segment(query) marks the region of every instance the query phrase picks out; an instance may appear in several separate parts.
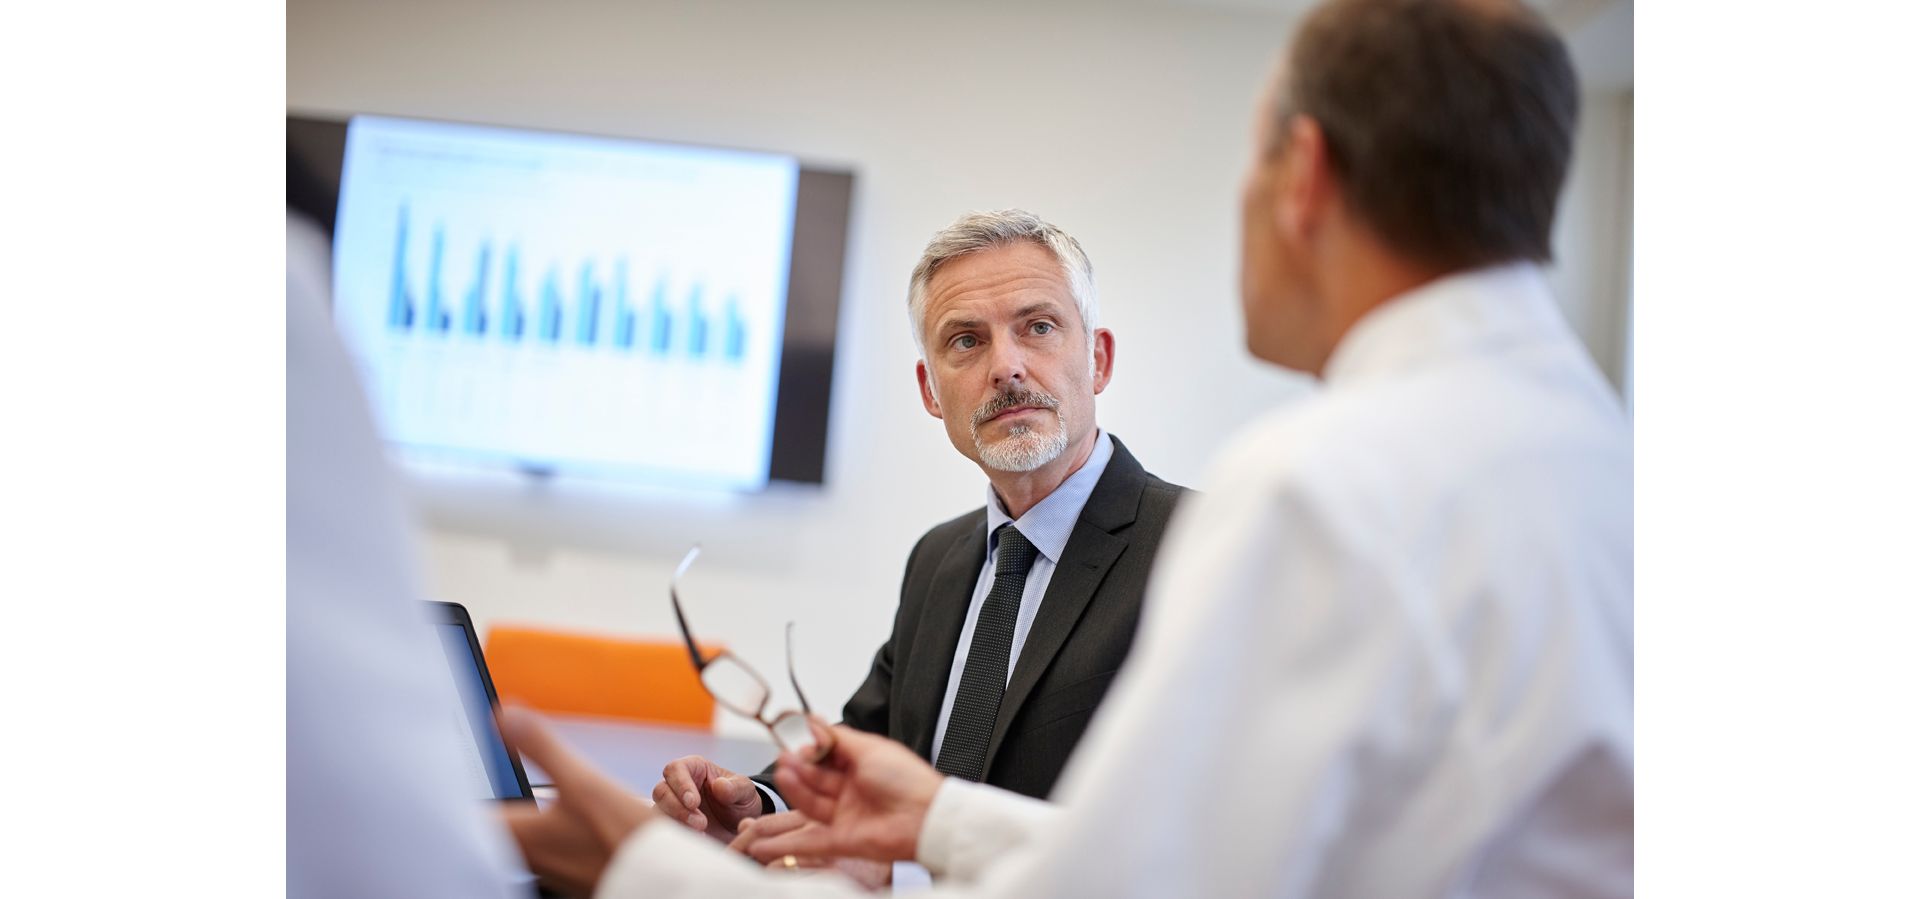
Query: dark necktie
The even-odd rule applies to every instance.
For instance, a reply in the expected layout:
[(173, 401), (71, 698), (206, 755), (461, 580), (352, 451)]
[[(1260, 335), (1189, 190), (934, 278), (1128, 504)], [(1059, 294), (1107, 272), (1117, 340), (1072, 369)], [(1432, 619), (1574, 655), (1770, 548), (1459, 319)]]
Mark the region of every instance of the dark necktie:
[(1012, 641), (1026, 578), (1038, 551), (1011, 523), (998, 529), (998, 547), (993, 584), (978, 616), (963, 673), (949, 717), (936, 767), (942, 773), (978, 782), (983, 776), (988, 746), (1008, 678)]

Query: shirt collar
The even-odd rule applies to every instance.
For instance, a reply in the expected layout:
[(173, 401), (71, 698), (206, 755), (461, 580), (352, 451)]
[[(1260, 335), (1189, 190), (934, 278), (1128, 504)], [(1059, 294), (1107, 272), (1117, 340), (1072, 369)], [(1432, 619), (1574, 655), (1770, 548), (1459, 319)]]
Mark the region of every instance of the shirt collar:
[(1051, 562), (1057, 564), (1074, 527), (1092, 491), (1098, 482), (1113, 454), (1112, 439), (1102, 430), (1097, 432), (1095, 445), (1086, 463), (1058, 487), (1016, 521), (1005, 511), (997, 494), (989, 483), (986, 521), (990, 555), (997, 546), (996, 532), (1000, 526), (1011, 521), (1036, 549)]
[(1330, 388), (1358, 383), (1435, 360), (1458, 355), (1461, 350), (1534, 337), (1567, 338), (1571, 333), (1552, 298), (1540, 268), (1528, 262), (1467, 271), (1445, 276), (1386, 301), (1361, 318), (1340, 341), (1325, 367), (1323, 379)]

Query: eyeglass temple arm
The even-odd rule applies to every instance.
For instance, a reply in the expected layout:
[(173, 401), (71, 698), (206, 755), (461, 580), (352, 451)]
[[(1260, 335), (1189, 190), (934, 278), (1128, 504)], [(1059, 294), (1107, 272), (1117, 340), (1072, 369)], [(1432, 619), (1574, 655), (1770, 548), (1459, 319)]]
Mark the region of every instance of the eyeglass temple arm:
[(672, 600), (673, 610), (695, 671), (702, 671), (708, 662), (703, 659), (691, 634), (674, 591), (670, 587), (670, 599)]
[(673, 611), (694, 668), (698, 672), (703, 671), (708, 662), (701, 655), (685, 619), (683, 611), (677, 597), (677, 582), (700, 552), (700, 548), (697, 544), (688, 553), (677, 568), (670, 582), (669, 591)]
[(812, 712), (809, 704), (798, 682), (794, 664), (794, 658), (792, 644), (792, 636), (794, 623), (789, 621), (786, 628), (787, 658), (787, 664), (790, 682), (799, 701), (802, 711), (810, 716)]

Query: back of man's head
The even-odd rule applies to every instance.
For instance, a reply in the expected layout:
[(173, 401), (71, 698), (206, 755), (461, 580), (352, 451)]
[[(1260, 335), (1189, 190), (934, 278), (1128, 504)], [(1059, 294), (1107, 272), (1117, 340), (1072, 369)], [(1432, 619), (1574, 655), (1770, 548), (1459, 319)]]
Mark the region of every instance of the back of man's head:
[(1578, 103), (1577, 82), (1564, 44), (1545, 22), (1517, 0), (1333, 0), (1311, 13), (1297, 32), (1275, 116), (1305, 115), (1319, 123), (1348, 208), (1399, 255), (1442, 270), (1456, 270), (1513, 261), (1549, 259), (1551, 226), (1569, 162)]

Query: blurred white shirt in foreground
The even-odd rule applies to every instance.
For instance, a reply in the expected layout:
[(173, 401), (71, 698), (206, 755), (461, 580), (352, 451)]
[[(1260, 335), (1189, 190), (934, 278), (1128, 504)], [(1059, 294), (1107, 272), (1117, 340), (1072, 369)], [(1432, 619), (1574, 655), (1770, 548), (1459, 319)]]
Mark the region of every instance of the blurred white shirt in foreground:
[(446, 719), (449, 675), (426, 616), (413, 565), (413, 538), (349, 359), (328, 318), (325, 239), (310, 223), (289, 214), (287, 320), (287, 608), (287, 895), (291, 897), (401, 896), (418, 897), (502, 897), (532, 893), (491, 801), (476, 797), (457, 769), (458, 754), (428, 722)]

